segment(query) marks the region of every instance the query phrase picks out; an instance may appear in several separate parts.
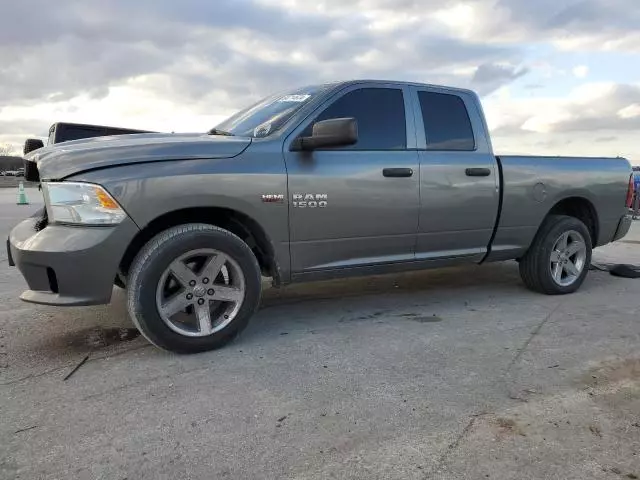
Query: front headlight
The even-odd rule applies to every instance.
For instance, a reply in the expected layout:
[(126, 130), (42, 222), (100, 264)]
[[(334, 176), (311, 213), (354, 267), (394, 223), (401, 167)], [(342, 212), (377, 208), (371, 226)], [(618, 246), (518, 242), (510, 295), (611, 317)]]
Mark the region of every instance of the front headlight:
[(88, 183), (66, 182), (43, 182), (42, 185), (49, 222), (54, 223), (82, 225), (116, 225), (126, 218), (126, 214), (118, 204), (104, 188), (98, 185)]

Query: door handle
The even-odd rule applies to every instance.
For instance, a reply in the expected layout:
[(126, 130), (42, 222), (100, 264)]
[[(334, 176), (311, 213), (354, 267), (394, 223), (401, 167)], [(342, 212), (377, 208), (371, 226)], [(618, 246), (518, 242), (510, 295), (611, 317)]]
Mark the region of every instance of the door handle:
[(480, 177), (490, 176), (492, 171), (488, 168), (466, 168), (465, 172), (467, 176)]
[(386, 177), (398, 178), (399, 177), (411, 177), (413, 174), (413, 170), (410, 168), (383, 168), (383, 176)]

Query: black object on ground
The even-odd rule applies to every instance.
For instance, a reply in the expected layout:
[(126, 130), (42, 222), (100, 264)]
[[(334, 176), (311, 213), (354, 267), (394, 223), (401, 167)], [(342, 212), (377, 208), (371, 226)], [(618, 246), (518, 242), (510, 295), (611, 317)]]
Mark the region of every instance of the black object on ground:
[(36, 425), (32, 426), (20, 429), (15, 431), (14, 434), (16, 434), (32, 430), (38, 428), (38, 427), (39, 426)]
[(65, 381), (69, 379), (89, 358), (89, 354), (87, 354), (76, 366), (71, 372), (64, 377), (63, 381)]
[(610, 274), (618, 277), (629, 278), (640, 278), (640, 266), (636, 266), (627, 264), (619, 264), (614, 266), (610, 270)]
[(626, 278), (640, 278), (640, 266), (636, 265), (626, 264), (612, 264), (594, 263), (592, 262), (589, 268), (592, 270), (596, 270), (608, 272), (612, 275), (617, 277)]

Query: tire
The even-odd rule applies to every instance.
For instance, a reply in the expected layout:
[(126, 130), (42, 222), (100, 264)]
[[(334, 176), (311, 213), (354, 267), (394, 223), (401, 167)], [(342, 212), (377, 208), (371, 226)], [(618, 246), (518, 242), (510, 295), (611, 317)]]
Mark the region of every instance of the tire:
[(39, 180), (39, 173), (37, 169), (37, 164), (34, 162), (24, 160), (24, 176), (27, 181), (35, 182)]
[(114, 281), (114, 285), (122, 289), (126, 289), (126, 279), (119, 273), (118, 273), (115, 278)]
[[(520, 274), (523, 281), (530, 290), (549, 295), (559, 295), (572, 293), (579, 289), (588, 274), (592, 252), (591, 236), (585, 224), (577, 218), (561, 215), (550, 215), (544, 221), (527, 252), (521, 259), (519, 266)], [(557, 243), (565, 233), (571, 239), (577, 240), (581, 237), (584, 243), (584, 252), (577, 253), (569, 259), (563, 254), (572, 250), (557, 249)], [(564, 270), (568, 264), (575, 266), (582, 264), (578, 275), (570, 274)], [(560, 277), (566, 273), (567, 277), (562, 281), (558, 282), (554, 277), (558, 263), (560, 263)], [(553, 260), (559, 258), (559, 262), (552, 263)], [(573, 248), (579, 247), (578, 241)], [(556, 252), (563, 252), (560, 256)]]
[[(127, 281), (128, 310), (132, 320), (145, 338), (159, 348), (178, 353), (194, 353), (216, 349), (224, 346), (242, 332), (259, 306), (261, 295), (261, 275), (257, 259), (249, 247), (238, 237), (229, 231), (207, 224), (185, 224), (163, 231), (148, 242), (135, 257)], [(196, 290), (201, 284), (190, 290), (177, 281), (178, 277), (171, 277), (171, 267), (192, 252), (201, 252), (207, 250), (218, 252), (210, 258), (226, 258), (229, 266), (225, 278), (230, 278), (233, 270), (235, 278), (241, 278), (244, 291), (242, 300), (230, 304), (234, 309), (232, 314), (223, 316), (232, 320), (215, 332), (214, 319), (210, 322), (211, 334), (201, 328), (198, 333), (199, 312), (194, 309), (203, 308), (194, 304), (172, 315), (189, 315), (189, 308), (193, 309), (192, 315), (196, 318), (193, 332), (187, 330), (186, 324), (173, 321), (161, 313), (163, 305), (158, 296), (164, 291), (162, 285), (179, 285), (179, 292), (192, 292), (191, 297), (199, 302), (205, 300), (196, 298), (205, 294)], [(218, 270), (208, 287), (225, 288), (224, 284), (215, 286), (216, 280), (223, 272)], [(209, 305), (219, 304), (223, 307), (227, 305), (224, 300), (220, 302), (206, 300), (206, 310), (211, 311)], [(198, 276), (198, 282), (210, 281)], [(181, 296), (176, 294), (173, 298), (183, 301)], [(222, 268), (227, 269), (227, 262)], [(221, 320), (223, 325), (228, 320)]]
[(44, 144), (42, 140), (36, 139), (27, 139), (25, 142), (23, 150), (23, 154), (25, 155), (30, 152), (44, 147)]

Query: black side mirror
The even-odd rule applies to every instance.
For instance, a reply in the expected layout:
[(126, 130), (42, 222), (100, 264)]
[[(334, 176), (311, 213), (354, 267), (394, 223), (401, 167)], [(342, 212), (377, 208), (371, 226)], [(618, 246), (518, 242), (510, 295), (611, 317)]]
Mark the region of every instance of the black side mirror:
[(23, 153), (25, 155), (30, 152), (44, 147), (44, 144), (42, 140), (36, 139), (27, 139), (24, 146)]
[(290, 151), (310, 151), (322, 148), (354, 145), (358, 140), (358, 132), (357, 121), (353, 118), (339, 118), (320, 121), (314, 124), (311, 137), (299, 137), (293, 141), (290, 147)]

